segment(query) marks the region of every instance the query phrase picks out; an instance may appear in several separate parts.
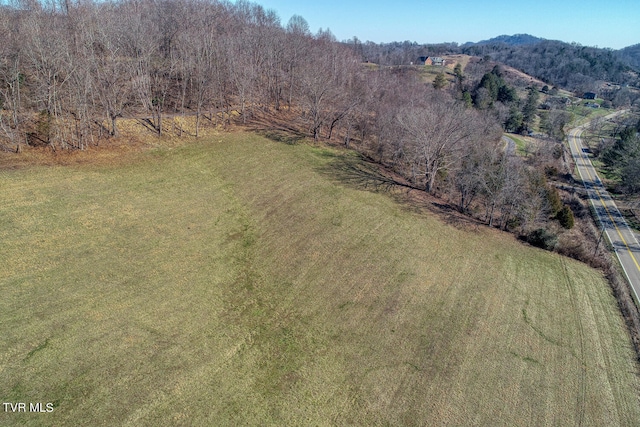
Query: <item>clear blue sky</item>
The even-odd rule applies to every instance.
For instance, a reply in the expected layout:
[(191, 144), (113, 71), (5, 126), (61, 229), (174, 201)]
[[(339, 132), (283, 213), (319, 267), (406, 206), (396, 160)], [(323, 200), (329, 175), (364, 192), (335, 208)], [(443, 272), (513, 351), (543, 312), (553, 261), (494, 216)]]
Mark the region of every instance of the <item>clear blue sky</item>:
[(336, 0), (297, 1), (293, 0), (252, 0), (265, 8), (276, 11), (284, 26), (293, 14), (304, 16), (314, 34), (320, 28), (331, 30), (338, 40), (345, 40), (356, 36), (362, 41), (386, 42), (407, 40), (425, 43), (480, 41), (504, 34), (508, 35), (526, 33), (542, 38), (574, 42), (589, 46), (607, 47), (616, 49), (640, 43), (640, 0), (439, 0), (422, 1)]

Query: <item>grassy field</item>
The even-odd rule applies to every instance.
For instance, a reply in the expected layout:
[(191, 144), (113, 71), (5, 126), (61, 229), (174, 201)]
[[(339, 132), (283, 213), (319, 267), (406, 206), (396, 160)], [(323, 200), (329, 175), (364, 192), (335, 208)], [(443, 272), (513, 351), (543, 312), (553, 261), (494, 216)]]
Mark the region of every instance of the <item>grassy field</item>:
[[(572, 113), (574, 117), (573, 126), (578, 126), (588, 122), (598, 117), (602, 117), (610, 114), (616, 110), (604, 108), (591, 108), (584, 106), (585, 101), (582, 100), (578, 103), (573, 105), (565, 110)], [(603, 101), (599, 99), (600, 103)]]
[(419, 74), (421, 78), (424, 82), (433, 83), (435, 79), (438, 74), (444, 74), (445, 78), (450, 82), (454, 81), (454, 77), (452, 72), (449, 68), (437, 65), (421, 65), (423, 66), (418, 66)]
[(492, 230), (449, 224), (417, 204), (397, 203), (401, 194), (379, 193), (354, 185), (358, 161), (352, 154), (317, 147), (279, 143), (251, 134), (233, 132), (179, 147), (158, 147), (130, 155), (126, 163), (28, 167), (0, 172), (0, 392), (2, 402), (53, 403), (52, 413), (11, 413), (0, 410), (0, 425), (113, 426), (374, 425), (532, 425), (633, 426), (640, 418), (638, 367), (614, 299), (601, 274), (577, 262), (520, 244), (512, 236)]
[(508, 133), (507, 136), (515, 142), (516, 146), (516, 153), (520, 155), (525, 157), (529, 155), (533, 148), (528, 148), (528, 144), (529, 145), (533, 144), (528, 141), (526, 141), (524, 136), (518, 134)]

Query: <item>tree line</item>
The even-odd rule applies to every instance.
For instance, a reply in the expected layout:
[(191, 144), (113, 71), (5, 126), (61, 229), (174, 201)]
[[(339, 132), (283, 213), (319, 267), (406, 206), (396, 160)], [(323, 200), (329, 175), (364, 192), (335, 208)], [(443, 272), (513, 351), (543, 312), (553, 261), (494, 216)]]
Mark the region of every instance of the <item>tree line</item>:
[[(526, 162), (506, 149), (501, 137), (503, 120), (483, 103), (500, 102), (522, 110), (524, 124), (534, 114), (537, 100), (519, 104), (514, 91), (502, 82), (498, 70), (477, 82), (465, 76), (460, 66), (455, 69), (458, 83), (437, 90), (409, 68), (366, 66), (357, 43), (339, 43), (329, 31), (312, 32), (303, 17), (293, 16), (284, 26), (274, 12), (247, 1), (189, 0), (129, 0), (108, 2), (20, 0), (0, 9), (0, 147), (13, 151), (22, 144), (42, 145), (56, 149), (83, 149), (103, 139), (118, 138), (121, 117), (136, 117), (161, 136), (167, 115), (193, 115), (196, 138), (203, 123), (222, 124), (235, 120), (246, 123), (263, 114), (287, 118), (290, 127), (318, 140), (339, 141), (405, 178), (408, 185), (449, 199), (459, 210), (505, 229), (526, 230), (557, 215), (559, 208), (541, 165), (559, 161), (545, 145), (535, 157), (539, 163)], [(474, 87), (475, 109), (461, 92), (464, 86)]]
[[(613, 178), (619, 183), (618, 188), (621, 192), (632, 195), (636, 195), (640, 193), (640, 120), (633, 116), (612, 129), (607, 138), (600, 138), (599, 142), (594, 150), (594, 154), (602, 161), (604, 168), (612, 179)], [(602, 133), (598, 123), (593, 123), (590, 130), (597, 135)], [(635, 122), (629, 122), (633, 120), (638, 120)]]
[[(341, 49), (329, 32), (312, 36), (304, 19), (294, 16), (283, 29), (276, 14), (252, 3), (241, 1), (235, 3), (203, 0), (134, 0), (113, 2), (53, 2), (22, 1), (1, 9), (0, 79), (2, 83), (2, 129), (4, 140), (17, 145), (27, 134), (27, 142), (47, 144), (55, 148), (81, 148), (97, 137), (96, 130), (118, 136), (118, 118), (128, 115), (143, 115), (160, 135), (163, 131), (162, 120), (167, 113), (176, 114), (187, 113), (196, 115), (196, 134), (203, 116), (217, 120), (221, 113), (237, 109), (245, 121), (258, 106), (279, 109), (294, 103), (305, 104), (314, 118), (316, 129), (321, 116), (320, 106), (339, 97), (335, 89), (357, 64), (346, 49)], [(106, 125), (95, 127), (97, 119), (106, 120)]]

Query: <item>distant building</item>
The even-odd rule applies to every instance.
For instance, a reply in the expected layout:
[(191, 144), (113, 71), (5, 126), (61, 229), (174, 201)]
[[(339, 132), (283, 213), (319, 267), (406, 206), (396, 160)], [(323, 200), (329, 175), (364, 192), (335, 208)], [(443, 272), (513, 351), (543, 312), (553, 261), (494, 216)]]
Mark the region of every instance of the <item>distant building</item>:
[(418, 63), (426, 65), (431, 65), (444, 66), (446, 61), (442, 58), (440, 57), (424, 57), (424, 56), (419, 58)]
[(583, 99), (591, 100), (595, 100), (597, 96), (597, 94), (593, 92), (585, 92), (583, 96)]

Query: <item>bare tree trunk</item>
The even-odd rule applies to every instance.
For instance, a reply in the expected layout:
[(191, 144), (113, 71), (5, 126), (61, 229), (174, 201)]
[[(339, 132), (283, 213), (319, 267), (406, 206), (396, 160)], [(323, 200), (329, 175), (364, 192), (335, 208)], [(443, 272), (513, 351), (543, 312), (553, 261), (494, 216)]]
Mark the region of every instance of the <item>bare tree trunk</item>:
[(195, 135), (197, 139), (199, 136), (200, 121), (201, 117), (201, 112), (199, 106), (198, 109), (196, 113), (195, 132)]
[(117, 124), (117, 115), (111, 115), (111, 134), (113, 137), (117, 137), (119, 136), (119, 132)]

